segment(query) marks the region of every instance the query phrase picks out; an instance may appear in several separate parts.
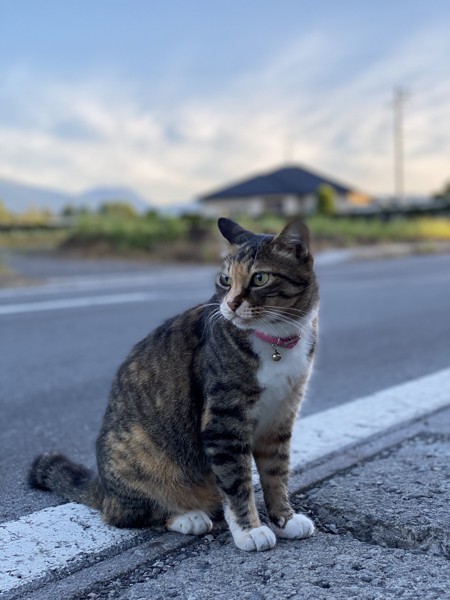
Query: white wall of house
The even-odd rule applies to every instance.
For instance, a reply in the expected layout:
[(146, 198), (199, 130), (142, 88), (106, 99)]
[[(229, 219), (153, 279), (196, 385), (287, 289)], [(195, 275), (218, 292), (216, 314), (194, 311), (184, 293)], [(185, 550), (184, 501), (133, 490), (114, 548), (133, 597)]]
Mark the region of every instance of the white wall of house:
[(306, 195), (301, 198), (300, 213), (305, 214), (311, 214), (315, 212), (316, 211), (317, 203), (317, 199), (315, 195), (313, 194), (309, 194), (311, 195)]
[(336, 192), (335, 197), (335, 208), (338, 213), (346, 212), (352, 208), (352, 206), (348, 199), (347, 195), (337, 194)]
[(203, 215), (211, 217), (228, 216), (238, 215), (244, 213), (253, 216), (258, 216), (264, 212), (264, 203), (263, 198), (257, 197), (250, 198), (237, 198), (218, 200), (202, 201), (201, 203)]
[[(317, 197), (313, 194), (301, 196), (301, 197), (294, 195), (258, 197), (257, 196), (205, 201), (201, 202), (202, 211), (205, 216), (213, 217), (226, 216), (235, 216), (244, 213), (255, 217), (267, 212), (280, 213), (287, 217), (292, 217), (299, 214), (307, 215), (312, 214), (316, 211)], [(336, 194), (335, 199), (337, 212), (344, 212), (352, 207), (346, 195), (342, 195)]]
[(283, 206), (283, 214), (287, 216), (293, 216), (297, 214), (299, 209), (299, 201), (298, 197), (291, 195), (284, 197)]

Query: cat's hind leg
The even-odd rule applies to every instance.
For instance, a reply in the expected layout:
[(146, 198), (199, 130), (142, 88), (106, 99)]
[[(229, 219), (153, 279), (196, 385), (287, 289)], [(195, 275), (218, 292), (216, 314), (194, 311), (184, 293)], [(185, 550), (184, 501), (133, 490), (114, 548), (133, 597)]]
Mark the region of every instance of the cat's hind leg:
[(173, 516), (169, 518), (166, 524), (167, 530), (187, 534), (201, 535), (211, 531), (213, 524), (207, 514), (200, 510), (193, 510), (180, 515)]
[(108, 524), (120, 528), (139, 528), (157, 525), (158, 519), (153, 509), (148, 505), (137, 505), (134, 503), (123, 501), (114, 495), (110, 494), (105, 494), (101, 509), (103, 520)]

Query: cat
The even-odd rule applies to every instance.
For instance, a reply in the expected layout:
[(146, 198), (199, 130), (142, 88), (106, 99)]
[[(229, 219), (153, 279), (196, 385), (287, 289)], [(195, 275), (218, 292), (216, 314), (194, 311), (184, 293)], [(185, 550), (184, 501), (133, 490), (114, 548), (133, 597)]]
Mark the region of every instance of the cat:
[[(290, 441), (294, 422), (311, 372), (317, 337), (319, 296), (307, 228), (301, 221), (293, 221), (277, 236), (252, 233), (230, 219), (222, 218), (218, 221), (219, 230), (229, 243), (229, 252), (216, 279), (216, 290), (210, 301), (168, 320), (136, 345), (117, 372), (97, 443), (98, 475), (58, 453), (41, 454), (34, 462), (29, 473), (29, 483), (34, 488), (53, 491), (68, 500), (83, 503), (100, 511), (105, 522), (118, 527), (151, 527), (157, 530), (201, 535), (212, 530), (211, 518), (222, 509), (235, 543), (243, 551), (261, 551), (275, 547), (277, 537), (296, 539), (312, 536), (314, 524), (307, 516), (293, 513), (288, 494)], [(259, 472), (269, 524), (262, 524), (256, 507), (252, 479), (252, 457)]]

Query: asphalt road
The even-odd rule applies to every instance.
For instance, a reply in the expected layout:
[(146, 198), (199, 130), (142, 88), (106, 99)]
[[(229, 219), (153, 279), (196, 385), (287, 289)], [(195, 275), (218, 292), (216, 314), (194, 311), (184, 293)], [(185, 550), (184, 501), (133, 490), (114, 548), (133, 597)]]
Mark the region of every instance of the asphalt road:
[[(94, 444), (114, 372), (133, 344), (164, 319), (209, 297), (215, 270), (208, 267), (163, 268), (90, 263), (86, 271), (81, 263), (59, 264), (55, 274), (44, 260), (47, 276), (67, 274), (67, 278), (39, 288), (0, 291), (0, 501), (0, 522), (58, 503), (52, 496), (27, 489), (25, 482), (26, 470), (33, 457), (42, 451), (61, 450), (73, 458), (91, 466), (95, 465)], [(321, 287), (321, 331), (318, 358), (303, 414), (311, 414), (408, 380), (448, 367), (450, 363), (450, 255), (381, 261), (317, 265)], [(39, 265), (32, 263), (33, 276), (40, 277)]]

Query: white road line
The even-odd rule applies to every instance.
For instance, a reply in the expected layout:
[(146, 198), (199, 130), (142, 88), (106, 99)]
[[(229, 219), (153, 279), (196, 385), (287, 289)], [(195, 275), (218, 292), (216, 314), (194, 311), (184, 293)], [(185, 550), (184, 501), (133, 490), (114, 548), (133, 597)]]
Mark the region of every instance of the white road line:
[(53, 278), (41, 284), (24, 287), (19, 287), (0, 289), (0, 299), (15, 298), (71, 292), (101, 291), (116, 288), (126, 288), (144, 286), (155, 286), (168, 285), (179, 286), (187, 283), (208, 284), (211, 290), (213, 289), (214, 274), (217, 270), (210, 267), (200, 267), (194, 268), (186, 267), (182, 269), (169, 269), (156, 273), (135, 273), (111, 275), (96, 275), (80, 277), (76, 276), (68, 278)]
[(373, 394), (318, 413), (297, 421), (294, 431), (292, 450), (292, 460), (293, 468), (309, 463), (377, 434), (398, 424), (406, 423), (444, 407), (450, 405), (450, 368), (377, 392)]
[[(93, 556), (124, 543), (131, 542), (139, 532), (112, 528), (103, 524), (97, 512), (77, 504), (71, 503), (45, 509), (13, 521), (0, 524), (0, 545), (2, 557), (0, 565), (0, 591), (11, 591), (71, 565), (75, 565), (89, 554)], [(394, 426), (398, 426), (442, 408), (450, 405), (450, 368), (396, 386), (299, 420), (295, 428), (292, 452), (293, 470), (305, 465)]]
[(20, 518), (16, 521), (0, 524), (0, 540), (2, 559), (0, 565), (0, 592), (8, 591), (43, 577), (50, 571), (68, 566), (72, 562), (87, 554), (97, 554), (107, 549), (130, 540), (137, 536), (137, 531), (118, 529), (105, 525), (94, 511), (78, 504), (71, 503), (60, 506), (48, 508)]
[[(214, 277), (220, 266), (203, 265), (195, 266), (168, 266), (163, 268), (150, 266), (142, 271), (130, 272), (105, 273), (99, 272), (91, 274), (55, 277), (50, 278), (43, 282), (33, 285), (0, 289), (0, 299), (16, 298), (69, 292), (96, 291), (107, 290), (113, 288), (125, 288), (154, 285), (158, 286), (170, 284), (176, 286), (181, 284), (194, 282), (209, 285), (212, 294)], [(316, 254), (315, 265), (324, 265), (335, 264), (344, 262), (352, 257), (352, 250), (346, 249), (337, 249)]]
[[(37, 302), (30, 302), (0, 305), (0, 316), (47, 311), (110, 305), (119, 304), (143, 302), (166, 299), (167, 300), (175, 298), (179, 299), (180, 294), (175, 294), (156, 292), (131, 292), (133, 293), (109, 294), (102, 295), (39, 301)], [(183, 291), (183, 298), (196, 298), (198, 294), (194, 292), (189, 292)]]
[(19, 303), (8, 305), (0, 305), (0, 316), (7, 315), (36, 312), (96, 306), (127, 303), (142, 302), (156, 299), (159, 295), (155, 293), (139, 292), (131, 293), (104, 295), (41, 301), (37, 302)]

